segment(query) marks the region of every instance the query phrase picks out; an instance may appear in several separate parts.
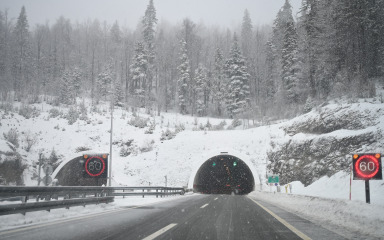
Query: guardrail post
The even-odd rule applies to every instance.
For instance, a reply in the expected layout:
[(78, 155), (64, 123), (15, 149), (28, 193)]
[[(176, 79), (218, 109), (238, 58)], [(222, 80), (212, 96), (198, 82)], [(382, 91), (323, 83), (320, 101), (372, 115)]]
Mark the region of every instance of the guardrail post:
[[(123, 188), (123, 192), (124, 194), (125, 192), (125, 190)], [(125, 195), (123, 194), (123, 199), (124, 197), (125, 199)]]
[(157, 199), (158, 197), (158, 189), (156, 189), (156, 194), (157, 192), (156, 197)]
[[(144, 194), (141, 196), (144, 198)], [(144, 193), (144, 189), (142, 190), (143, 192)]]

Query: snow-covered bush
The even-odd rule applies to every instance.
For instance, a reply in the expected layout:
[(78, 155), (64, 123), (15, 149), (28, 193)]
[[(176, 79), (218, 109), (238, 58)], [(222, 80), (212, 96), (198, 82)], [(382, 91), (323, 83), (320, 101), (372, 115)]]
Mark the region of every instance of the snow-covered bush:
[(12, 103), (8, 102), (1, 102), (0, 105), (0, 109), (4, 110), (5, 113), (12, 112), (14, 109)]
[(175, 137), (175, 133), (170, 130), (167, 128), (165, 132), (162, 132), (160, 140), (169, 140)]
[(212, 126), (212, 130), (216, 131), (223, 130), (224, 130), (224, 126), (227, 124), (225, 120), (223, 120), (223, 121), (218, 124), (219, 125), (214, 125)]
[(85, 151), (88, 151), (92, 149), (86, 146), (80, 146), (76, 148), (75, 151), (77, 153)]
[(59, 116), (61, 116), (62, 113), (56, 108), (51, 108), (49, 111), (49, 118), (55, 118)]
[(173, 135), (177, 135), (176, 134), (185, 130), (185, 128), (184, 124), (181, 123), (175, 126), (175, 134)]
[(128, 124), (133, 126), (135, 127), (142, 128), (146, 127), (149, 120), (149, 119), (138, 117), (140, 116), (136, 116), (136, 117), (130, 119), (130, 122), (129, 120)]
[(140, 151), (143, 152), (148, 152), (153, 150), (153, 146), (155, 142), (154, 140), (148, 141), (150, 140), (146, 140), (140, 148)]
[(145, 134), (153, 134), (154, 131), (156, 127), (155, 121), (152, 121), (150, 124), (149, 130), (148, 128), (145, 132)]
[(68, 119), (68, 124), (71, 125), (76, 122), (79, 117), (79, 114), (76, 108), (76, 107), (71, 106), (68, 111), (68, 112), (66, 116), (67, 121)]
[(24, 148), (28, 153), (34, 145), (38, 142), (38, 139), (36, 135), (34, 135), (29, 131), (25, 133), (24, 134), (24, 138), (25, 146)]
[(24, 104), (23, 103), (19, 110), (19, 115), (23, 116), (27, 119), (37, 117), (40, 115), (40, 111), (35, 107), (32, 107), (28, 105)]
[(207, 119), (207, 123), (206, 123), (205, 127), (207, 130), (211, 130), (212, 129), (212, 125), (209, 121), (209, 119)]
[(7, 133), (3, 133), (3, 135), (5, 139), (6, 140), (11, 143), (17, 148), (19, 147), (19, 134), (16, 129), (12, 129), (14, 128), (10, 129)]
[(235, 128), (242, 125), (242, 121), (239, 119), (235, 119), (237, 118), (233, 119), (232, 123), (231, 124), (232, 127)]

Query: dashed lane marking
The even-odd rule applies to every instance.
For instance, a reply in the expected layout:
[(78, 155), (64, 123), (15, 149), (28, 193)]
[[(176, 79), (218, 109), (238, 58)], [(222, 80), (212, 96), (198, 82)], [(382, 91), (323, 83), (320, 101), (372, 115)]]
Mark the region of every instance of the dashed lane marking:
[(206, 204), (202, 206), (199, 208), (204, 208), (210, 204)]
[(150, 235), (143, 239), (141, 240), (152, 240), (169, 230), (176, 226), (177, 225), (176, 223), (172, 223), (165, 227)]

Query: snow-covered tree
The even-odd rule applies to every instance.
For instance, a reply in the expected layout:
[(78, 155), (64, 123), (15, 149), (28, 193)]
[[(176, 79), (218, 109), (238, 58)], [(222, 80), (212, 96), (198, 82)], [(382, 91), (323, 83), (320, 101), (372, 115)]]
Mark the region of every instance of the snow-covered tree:
[(112, 66), (109, 64), (108, 64), (101, 73), (98, 74), (97, 81), (99, 96), (99, 97), (103, 97), (105, 101), (106, 100), (110, 98), (106, 98), (110, 95), (111, 91), (111, 84), (113, 80)]
[(148, 66), (147, 74), (148, 88), (148, 95), (152, 89), (152, 84), (154, 76), (154, 72), (155, 50), (155, 35), (156, 31), (155, 29), (157, 22), (156, 14), (156, 10), (154, 6), (153, 0), (149, 0), (149, 3), (145, 12), (145, 14), (142, 20), (143, 28), (142, 34), (144, 43), (147, 54)]
[(216, 110), (218, 115), (220, 116), (224, 113), (223, 112), (225, 105), (225, 100), (227, 91), (226, 90), (226, 78), (224, 70), (224, 57), (220, 48), (217, 48), (216, 50), (214, 62), (214, 67), (212, 75), (212, 95)]
[(60, 80), (60, 88), (58, 89), (59, 93), (59, 98), (61, 103), (66, 104), (71, 104), (73, 103), (73, 99), (72, 78), (70, 72), (66, 71), (64, 71)]
[(146, 96), (146, 92), (148, 88), (147, 84), (148, 84), (147, 80), (148, 76), (147, 77), (148, 65), (148, 58), (142, 42), (138, 42), (136, 46), (135, 53), (135, 54), (132, 60), (133, 62), (130, 67), (130, 71), (132, 80), (133, 81), (132, 86), (131, 93), (137, 96), (138, 96), (143, 102)]
[(20, 93), (20, 91), (25, 91), (30, 88), (32, 70), (31, 62), (30, 39), (29, 26), (26, 13), (25, 7), (23, 6), (19, 15), (17, 19), (16, 25), (13, 32), (14, 38), (14, 46), (13, 50), (15, 51), (13, 62), (14, 83), (14, 90)]
[(249, 104), (249, 96), (250, 92), (249, 87), (249, 74), (247, 73), (246, 64), (244, 59), (241, 53), (237, 38), (235, 33), (233, 40), (233, 44), (231, 48), (229, 57), (225, 64), (225, 69), (227, 77), (229, 81), (227, 89), (228, 89), (227, 102), (227, 110), (230, 117), (233, 118), (245, 112), (246, 109)]
[(253, 32), (252, 29), (253, 29), (252, 22), (251, 18), (250, 17), (249, 11), (246, 9), (244, 12), (243, 20), (242, 24), (241, 33), (241, 47), (242, 51), (247, 58), (249, 58), (251, 55), (251, 48)]
[(282, 71), (282, 83), (284, 94), (284, 99), (286, 103), (293, 104), (297, 104), (299, 99), (298, 98), (298, 91), (297, 86), (299, 82), (300, 66), (298, 63), (297, 34), (295, 27), (294, 22), (292, 15), (291, 6), (287, 0), (282, 10), (286, 12), (286, 25), (284, 29), (283, 42), (281, 53), (282, 53), (281, 59)]
[(185, 40), (182, 40), (180, 44), (181, 44), (180, 55), (180, 65), (178, 66), (179, 74), (178, 83), (177, 81), (178, 87), (178, 100), (180, 111), (180, 113), (184, 114), (188, 113), (187, 109), (187, 105), (189, 97), (188, 94), (190, 79), (191, 79), (190, 72), (190, 66), (189, 59), (187, 53), (187, 49)]
[(199, 116), (203, 116), (206, 115), (208, 106), (207, 107), (208, 102), (206, 101), (207, 96), (206, 92), (208, 87), (207, 84), (207, 72), (206, 68), (201, 65), (199, 65), (199, 66), (195, 71), (194, 82), (195, 84), (194, 89), (196, 97), (195, 102), (196, 100), (195, 106), (196, 104), (196, 111)]

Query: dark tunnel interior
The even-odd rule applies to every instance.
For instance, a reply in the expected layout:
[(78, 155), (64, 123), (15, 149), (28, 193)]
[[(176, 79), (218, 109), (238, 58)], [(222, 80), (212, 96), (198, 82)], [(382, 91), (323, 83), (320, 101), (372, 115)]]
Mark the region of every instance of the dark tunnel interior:
[(194, 192), (197, 192), (207, 194), (247, 194), (254, 190), (254, 178), (252, 173), (248, 166), (239, 158), (229, 155), (218, 155), (207, 160), (198, 170), (194, 179), (193, 188)]

